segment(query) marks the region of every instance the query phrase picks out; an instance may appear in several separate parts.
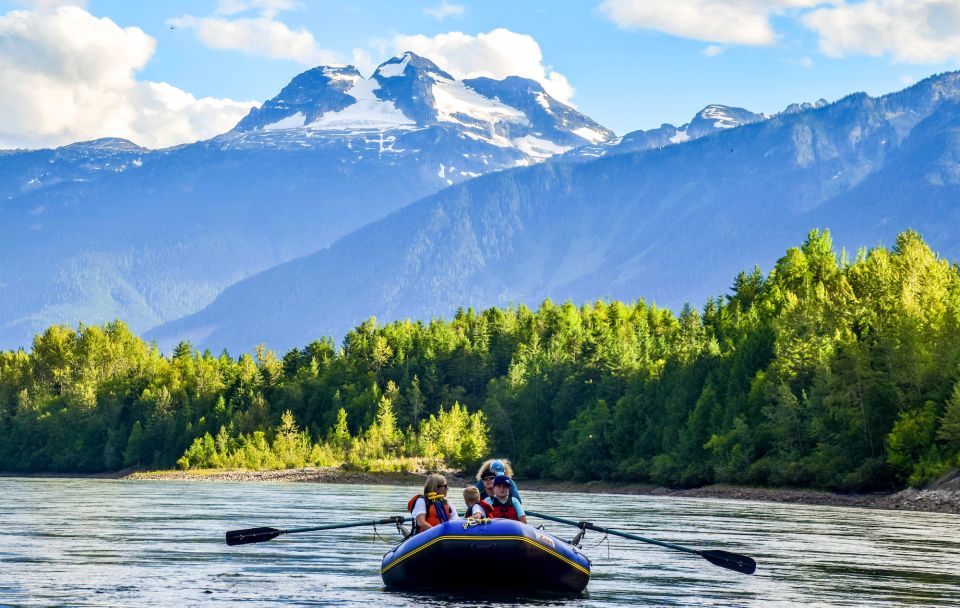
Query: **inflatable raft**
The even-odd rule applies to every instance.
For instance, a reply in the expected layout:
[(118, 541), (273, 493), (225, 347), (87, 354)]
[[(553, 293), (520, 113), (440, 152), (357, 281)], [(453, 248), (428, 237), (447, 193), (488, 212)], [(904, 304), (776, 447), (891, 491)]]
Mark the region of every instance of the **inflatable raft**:
[(516, 521), (501, 519), (457, 519), (434, 527), (408, 538), (384, 555), (381, 567), (381, 576), (386, 587), (410, 589), (484, 589), (489, 591), (504, 589), (540, 592), (580, 593), (590, 581), (590, 560), (567, 542), (547, 533)]

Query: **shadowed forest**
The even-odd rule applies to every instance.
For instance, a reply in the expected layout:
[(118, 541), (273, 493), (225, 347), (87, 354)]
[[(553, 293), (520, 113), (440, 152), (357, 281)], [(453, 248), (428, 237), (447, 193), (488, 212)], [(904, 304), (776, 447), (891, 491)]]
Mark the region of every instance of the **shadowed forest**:
[(960, 464), (960, 271), (933, 253), (916, 232), (901, 233), (892, 249), (878, 248), (851, 256), (834, 250), (829, 232), (812, 231), (802, 246), (788, 250), (769, 273), (743, 272), (733, 279), (729, 293), (675, 314), (645, 302), (543, 303), (534, 311), (523, 306), (460, 311), (450, 320), (405, 321), (379, 326), (373, 318), (348, 333), (339, 347), (327, 337), (280, 356), (262, 347), (252, 355), (200, 353), (184, 342), (166, 357), (119, 321), (102, 326), (52, 326), (34, 339), (31, 351), (0, 351), (0, 470), (90, 472), (123, 468), (220, 467), (275, 468), (341, 464), (375, 471), (470, 466), (490, 453), (511, 457), (521, 477), (649, 482), (678, 486), (724, 483), (822, 488), (848, 491), (885, 490), (923, 483)]

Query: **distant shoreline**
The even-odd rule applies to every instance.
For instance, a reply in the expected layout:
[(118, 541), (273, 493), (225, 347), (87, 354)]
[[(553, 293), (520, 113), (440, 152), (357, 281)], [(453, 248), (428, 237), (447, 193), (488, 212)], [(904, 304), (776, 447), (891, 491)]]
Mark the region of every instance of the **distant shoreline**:
[[(601, 481), (584, 483), (563, 481), (528, 479), (519, 481), (520, 489), (585, 493), (602, 493), (690, 498), (708, 498), (813, 505), (840, 506), (960, 514), (960, 489), (908, 489), (895, 493), (843, 494), (814, 490), (713, 485), (688, 489), (673, 489), (647, 484), (631, 484)], [(89, 474), (63, 473), (0, 473), (0, 477), (67, 478), (228, 482), (330, 483), (420, 486), (424, 475), (409, 473), (373, 473), (341, 469), (336, 467), (264, 471), (240, 470), (133, 471), (128, 469), (116, 472)], [(451, 487), (465, 486), (472, 483), (472, 479), (447, 473)]]

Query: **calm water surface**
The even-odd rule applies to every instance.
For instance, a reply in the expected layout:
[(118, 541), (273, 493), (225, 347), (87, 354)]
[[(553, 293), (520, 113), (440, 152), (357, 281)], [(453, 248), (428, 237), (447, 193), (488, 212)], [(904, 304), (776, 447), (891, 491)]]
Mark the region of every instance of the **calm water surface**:
[[(348, 485), (25, 479), (0, 478), (0, 605), (29, 606), (349, 605), (388, 606), (505, 605), (562, 606), (960, 606), (960, 516), (843, 508), (635, 496), (524, 492), (527, 508), (574, 519), (586, 518), (598, 524), (696, 548), (719, 548), (747, 554), (758, 560), (757, 575), (747, 576), (719, 568), (699, 558), (637, 542), (589, 533), (582, 543), (593, 564), (593, 575), (586, 594), (572, 598), (462, 597), (390, 592), (381, 587), (379, 561), (390, 545), (367, 528), (287, 535), (266, 543), (229, 547), (222, 541), (225, 530), (258, 526), (303, 527), (353, 519), (369, 519), (400, 513), (417, 488)], [(545, 521), (548, 530), (566, 539), (577, 530)], [(384, 526), (377, 531), (392, 543), (398, 539), (394, 530)], [(493, 565), (478, 577), (495, 577)]]

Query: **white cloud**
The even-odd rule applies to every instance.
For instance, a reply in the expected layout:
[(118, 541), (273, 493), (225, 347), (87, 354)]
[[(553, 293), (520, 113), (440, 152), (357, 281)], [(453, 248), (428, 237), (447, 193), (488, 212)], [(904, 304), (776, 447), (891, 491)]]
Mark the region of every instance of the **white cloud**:
[(673, 0), (666, 2), (647, 0), (604, 0), (599, 8), (615, 23), (624, 29), (651, 29), (674, 35), (708, 42), (751, 45), (769, 45), (775, 43), (776, 35), (769, 21), (772, 16), (782, 14), (792, 9), (808, 8), (827, 3), (822, 0)]
[(473, 36), (459, 32), (449, 32), (430, 37), (422, 35), (399, 35), (393, 41), (395, 51), (400, 52), (409, 50), (432, 60), (456, 78), (489, 77), (499, 79), (512, 75), (526, 77), (540, 82), (548, 93), (561, 102), (569, 103), (575, 91), (565, 76), (544, 65), (540, 46), (533, 37), (500, 28)]
[(229, 19), (213, 17), (200, 18), (188, 15), (170, 19), (166, 22), (173, 26), (184, 28), (196, 28), (199, 39), (207, 46), (220, 50), (236, 50), (250, 55), (289, 60), (311, 66), (322, 64), (343, 64), (342, 60), (337, 53), (320, 48), (312, 33), (305, 29), (292, 30), (285, 24), (274, 19), (272, 14), (264, 13), (257, 17)]
[(217, 14), (226, 15), (232, 15), (251, 10), (259, 10), (271, 13), (287, 10), (291, 10), (297, 7), (297, 3), (291, 0), (219, 0), (216, 11)]
[(865, 0), (859, 3), (818, 9), (801, 17), (804, 24), (819, 34), (820, 48), (827, 56), (841, 57), (853, 54), (864, 54), (872, 56), (890, 56), (894, 61), (902, 63), (932, 64), (960, 60), (960, 4), (955, 0)]
[(121, 28), (110, 19), (96, 17), (76, 6), (62, 6), (51, 12), (15, 11), (0, 16), (0, 106), (0, 147), (44, 147), (103, 137), (123, 137), (149, 147), (163, 147), (209, 137), (229, 129), (248, 111), (252, 103), (210, 98), (199, 99), (166, 83), (137, 81), (134, 74), (148, 63), (155, 50), (155, 40), (136, 27)]
[(26, 6), (34, 11), (46, 13), (54, 11), (63, 6), (71, 6), (86, 7), (87, 0), (17, 0), (18, 3)]
[(361, 48), (354, 48), (352, 51), (352, 64), (363, 74), (371, 74), (377, 66), (377, 65), (370, 53)]
[(437, 6), (425, 7), (423, 13), (438, 20), (442, 20), (452, 16), (459, 16), (463, 15), (465, 11), (465, 7), (461, 5), (449, 4), (446, 0), (442, 0)]
[(708, 57), (714, 57), (720, 55), (724, 51), (726, 47), (719, 45), (709, 45), (701, 51), (701, 54)]

